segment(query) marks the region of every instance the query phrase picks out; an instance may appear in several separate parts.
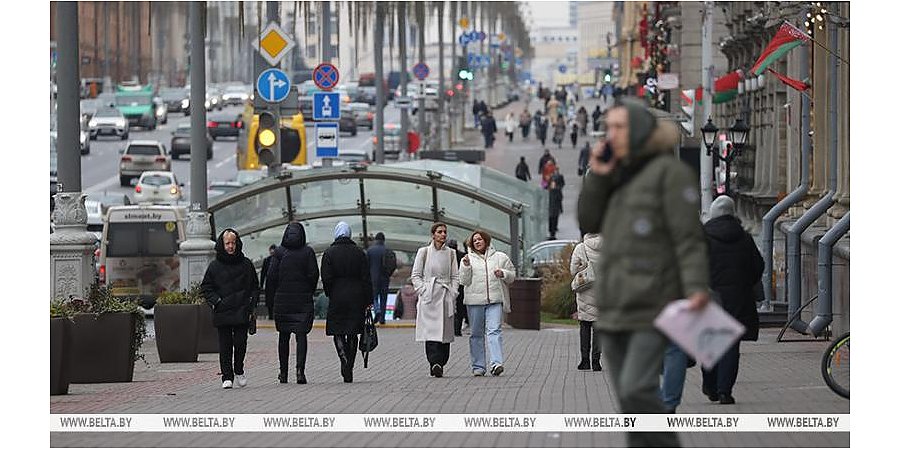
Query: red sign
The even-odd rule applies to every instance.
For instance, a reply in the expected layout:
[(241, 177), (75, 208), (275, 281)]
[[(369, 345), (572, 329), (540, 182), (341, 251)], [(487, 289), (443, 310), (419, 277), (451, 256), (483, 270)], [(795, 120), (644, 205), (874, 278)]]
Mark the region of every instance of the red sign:
[(330, 91), (338, 85), (339, 77), (339, 71), (335, 66), (329, 63), (322, 63), (315, 68), (313, 72), (313, 80), (316, 86), (325, 91)]

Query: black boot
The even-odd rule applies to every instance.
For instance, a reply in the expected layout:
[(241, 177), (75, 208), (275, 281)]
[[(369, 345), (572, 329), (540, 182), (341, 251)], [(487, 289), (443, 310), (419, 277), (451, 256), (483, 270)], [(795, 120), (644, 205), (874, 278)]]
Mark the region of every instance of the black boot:
[(586, 359), (582, 359), (578, 366), (577, 367), (578, 370), (590, 370), (591, 368), (590, 362)]
[(297, 384), (307, 384), (307, 380), (305, 376), (304, 369), (300, 368), (297, 368), (296, 371), (297, 380)]
[(357, 355), (358, 337), (355, 335), (350, 335), (345, 338), (346, 345), (345, 350), (345, 355), (347, 362), (346, 364), (347, 368), (347, 373), (344, 377), (344, 381), (348, 383), (353, 383), (353, 370), (355, 363), (356, 353)]
[(280, 369), (279, 376), (278, 374), (278, 379), (279, 383), (283, 384), (287, 383), (287, 370), (285, 369)]
[(348, 362), (347, 355), (345, 351), (345, 336), (334, 336), (334, 342), (336, 350), (340, 360), (341, 368), (341, 375), (347, 383), (348, 371)]

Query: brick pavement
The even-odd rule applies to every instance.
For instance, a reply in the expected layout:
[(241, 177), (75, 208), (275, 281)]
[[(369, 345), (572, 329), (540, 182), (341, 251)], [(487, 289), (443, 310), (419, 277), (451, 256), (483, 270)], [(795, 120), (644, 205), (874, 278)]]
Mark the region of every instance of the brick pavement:
[[(422, 343), (415, 342), (413, 328), (381, 328), (379, 348), (371, 356), (369, 369), (356, 368), (352, 385), (341, 382), (339, 364), (331, 341), (320, 328), (310, 334), (307, 367), (308, 385), (278, 384), (275, 380), (277, 369), (276, 333), (265, 326), (250, 341), (246, 363), (249, 387), (224, 391), (220, 386), (216, 354), (203, 354), (197, 363), (159, 364), (153, 340), (146, 340), (143, 349), (150, 366), (138, 361), (133, 383), (71, 384), (69, 396), (51, 396), (50, 413), (290, 413), (294, 414), (389, 413), (616, 413), (612, 391), (606, 372), (582, 372), (574, 369), (578, 361), (578, 330), (574, 327), (550, 325), (539, 331), (504, 329), (505, 373), (500, 377), (471, 377), (468, 365), (467, 337), (456, 338), (444, 379), (429, 378)], [(233, 447), (252, 446), (275, 447), (605, 447), (625, 445), (622, 433), (202, 433), (51, 433), (51, 445), (70, 447)], [(699, 368), (689, 369), (683, 402), (678, 413), (849, 413), (849, 402), (831, 393), (821, 380), (818, 368), (825, 342), (774, 343), (777, 330), (763, 330), (759, 343), (744, 343), (741, 370), (734, 394), (738, 404), (727, 406), (709, 403), (701, 393)], [(755, 446), (816, 447), (849, 446), (849, 433), (681, 433), (682, 443), (687, 446)]]

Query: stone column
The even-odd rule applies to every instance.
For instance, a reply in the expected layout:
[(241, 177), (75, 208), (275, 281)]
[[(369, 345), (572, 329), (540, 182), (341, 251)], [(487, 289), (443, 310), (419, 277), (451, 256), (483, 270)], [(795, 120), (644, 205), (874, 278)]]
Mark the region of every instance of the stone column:
[[(849, 127), (850, 85), (849, 81), (850, 77), (849, 65), (841, 63), (839, 71), (839, 79), (841, 90), (838, 107), (839, 121), (839, 155), (837, 195), (835, 199), (837, 203), (832, 209), (829, 215), (838, 220), (850, 209), (850, 144)], [(839, 34), (840, 45), (837, 53), (846, 59), (849, 54), (849, 32), (845, 29), (840, 29)], [(839, 14), (844, 17), (848, 16), (849, 12), (847, 7), (840, 5)]]
[(86, 194), (79, 192), (62, 192), (55, 195), (55, 208), (53, 212), (53, 220), (56, 227), (54, 232), (50, 236), (51, 275), (51, 300), (59, 298), (66, 298), (71, 295), (82, 297), (93, 281), (93, 255), (96, 239), (94, 235), (86, 231), (87, 215), (85, 204)]
[(186, 235), (187, 239), (180, 244), (178, 253), (180, 260), (180, 289), (189, 289), (191, 285), (202, 281), (208, 266), (215, 256), (215, 242), (209, 239), (212, 234), (208, 213), (201, 211), (191, 211), (188, 215), (188, 221), (186, 227)]

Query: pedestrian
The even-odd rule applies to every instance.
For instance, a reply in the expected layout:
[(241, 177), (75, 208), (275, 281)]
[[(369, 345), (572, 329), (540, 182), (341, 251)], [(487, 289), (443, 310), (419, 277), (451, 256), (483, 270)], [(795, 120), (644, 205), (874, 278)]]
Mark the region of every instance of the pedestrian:
[(542, 146), (545, 146), (546, 141), (547, 137), (547, 133), (549, 126), (549, 121), (545, 113), (538, 111), (535, 116), (535, 122), (536, 132), (540, 141)]
[(459, 285), (458, 268), (455, 252), (445, 245), (447, 238), (447, 225), (439, 222), (432, 225), (431, 230), (432, 239), (427, 246), (418, 249), (412, 271), (412, 280), (419, 298), (416, 321), (416, 341), (425, 342), (425, 351), (430, 370), (431, 376), (439, 378), (443, 376), (444, 369), (449, 359), (450, 345), (453, 341), (454, 307)]
[(577, 138), (578, 140), (580, 126), (577, 120), (570, 120), (571, 128), (570, 137), (573, 149), (577, 147)]
[(576, 119), (579, 128), (578, 128), (581, 135), (584, 136), (586, 135), (588, 116), (587, 110), (584, 106), (580, 106), (577, 112)]
[(201, 291), (207, 303), (213, 310), (213, 324), (217, 329), (219, 337), (219, 359), (222, 384), (223, 389), (231, 389), (236, 381), (239, 388), (248, 385), (244, 369), (244, 359), (246, 354), (248, 333), (251, 314), (259, 294), (257, 274), (252, 262), (242, 252), (242, 242), (237, 231), (227, 227), (218, 237), (215, 245), (216, 257), (208, 265), (201, 284)]
[[(273, 244), (269, 248), (269, 256), (265, 257), (263, 261), (260, 273), (260, 291), (265, 293), (267, 275), (270, 265), (272, 257), (274, 254), (277, 246)], [(267, 294), (265, 297), (265, 303), (268, 315), (267, 316), (269, 320), (274, 320), (273, 313), (274, 299)]]
[(552, 158), (544, 165), (543, 169), (541, 187), (548, 190), (551, 179), (556, 172), (557, 171), (557, 167), (555, 158)]
[(601, 109), (599, 105), (597, 105), (592, 113), (592, 119), (593, 131), (595, 132), (599, 131), (601, 123), (602, 114)]
[(306, 384), (305, 368), (308, 346), (307, 337), (311, 330), (315, 316), (315, 304), (314, 297), (319, 279), (319, 271), (315, 251), (308, 245), (304, 227), (298, 222), (291, 222), (286, 226), (280, 247), (276, 251), (269, 269), (266, 296), (273, 298), (276, 329), (278, 333), (279, 383), (287, 383), (291, 334), (294, 334), (296, 343), (296, 384)]
[(532, 120), (532, 116), (527, 108), (519, 115), (519, 125), (522, 132), (522, 136), (523, 140), (527, 140), (531, 126)]
[[(454, 329), (454, 336), (462, 336), (462, 332), (463, 322), (465, 321), (470, 327), (467, 310), (464, 303), (465, 294), (464, 293), (464, 287), (460, 284), (458, 288), (458, 294), (455, 300)], [(455, 251), (458, 267), (462, 258), (466, 255), (467, 251), (461, 251), (458, 247), (457, 240), (451, 239), (447, 241), (447, 247)]]
[(558, 229), (558, 217), (563, 213), (562, 199), (563, 201), (562, 187), (557, 183), (557, 179), (555, 177), (550, 179), (548, 186), (549, 200), (549, 240), (555, 240)]
[(566, 129), (567, 128), (565, 119), (562, 115), (558, 116), (554, 125), (554, 131), (553, 142), (561, 149)]
[(479, 101), (477, 99), (473, 99), (472, 110), (475, 128), (480, 128), (481, 124), (481, 110)]
[[(761, 278), (764, 268), (764, 261), (752, 238), (743, 228), (740, 221), (735, 215), (734, 201), (729, 196), (719, 196), (712, 202), (709, 212), (709, 220), (704, 224), (710, 255), (710, 288), (721, 296), (721, 305), (729, 314), (742, 323), (746, 330), (741, 340), (754, 341), (758, 340), (759, 321), (753, 287)], [(722, 404), (734, 404), (735, 400), (732, 394), (733, 387), (736, 381), (739, 367), (740, 339), (727, 351), (712, 369), (702, 369), (703, 393), (712, 401), (718, 401)]]
[(489, 109), (483, 116), (481, 120), (481, 131), (484, 138), (485, 144), (485, 149), (493, 148), (494, 136), (497, 130), (496, 123)]
[(561, 103), (556, 97), (552, 97), (547, 104), (547, 112), (550, 123), (556, 125), (557, 121), (560, 116), (560, 109)]
[(517, 126), (514, 113), (511, 111), (505, 116), (505, 133), (508, 138), (510, 143), (513, 142), (513, 139), (516, 127)]
[(341, 367), (341, 374), (345, 383), (353, 383), (353, 369), (359, 342), (359, 336), (364, 331), (365, 315), (370, 313), (366, 308), (371, 308), (373, 299), (372, 283), (368, 261), (365, 253), (351, 238), (351, 228), (344, 222), (339, 222), (334, 229), (334, 241), (325, 251), (322, 257), (322, 286), (329, 300), (326, 324), (326, 336), (332, 336)]
[[(578, 218), (582, 233), (597, 233), (603, 229), (604, 255), (596, 271), (596, 289), (599, 315), (594, 326), (600, 330), (606, 363), (622, 414), (659, 414), (667, 411), (658, 397), (659, 379), (667, 339), (654, 328), (653, 321), (670, 301), (688, 298), (690, 310), (701, 310), (709, 301), (708, 285), (709, 271), (705, 238), (699, 220), (699, 195), (695, 174), (670, 152), (678, 138), (678, 129), (670, 122), (658, 122), (647, 108), (635, 100), (624, 99), (606, 113), (606, 145), (594, 147), (589, 172), (584, 179), (578, 203)], [(628, 433), (628, 445), (640, 447), (677, 447), (679, 443), (676, 433)]]
[(583, 176), (587, 169), (589, 162), (590, 155), (591, 149), (590, 142), (586, 141), (579, 152), (578, 165), (577, 172), (578, 176)]
[[(581, 360), (576, 370), (585, 370), (602, 371), (601, 360), (601, 347), (599, 335), (599, 330), (594, 328), (593, 323), (598, 319), (598, 310), (595, 291), (590, 289), (579, 292), (575, 292), (577, 308), (576, 312), (580, 327), (580, 352)], [(598, 234), (584, 234), (582, 242), (578, 243), (573, 252), (570, 263), (570, 273), (574, 275), (585, 270), (594, 271), (599, 264), (601, 256), (602, 237)]]
[(469, 340), (471, 367), (474, 376), (484, 376), (488, 367), (485, 360), (485, 332), (487, 332), (487, 344), (490, 351), (490, 372), (492, 376), (500, 376), (504, 370), (502, 348), (502, 312), (510, 313), (508, 286), (515, 280), (516, 274), (515, 268), (507, 255), (494, 249), (491, 245), (491, 236), (483, 230), (475, 230), (466, 242), (471, 251), (462, 260), (459, 277), (461, 285), (465, 286), (465, 302), (471, 321), (471, 334)]
[(374, 295), (373, 301), (375, 313), (375, 321), (381, 324), (385, 324), (385, 317), (387, 301), (391, 275), (396, 271), (397, 265), (396, 254), (385, 245), (385, 236), (383, 232), (378, 232), (375, 236), (375, 241), (366, 251)]
[(525, 156), (521, 156), (520, 161), (516, 167), (515, 172), (515, 177), (523, 181), (530, 181), (531, 177), (529, 168), (525, 160)]

